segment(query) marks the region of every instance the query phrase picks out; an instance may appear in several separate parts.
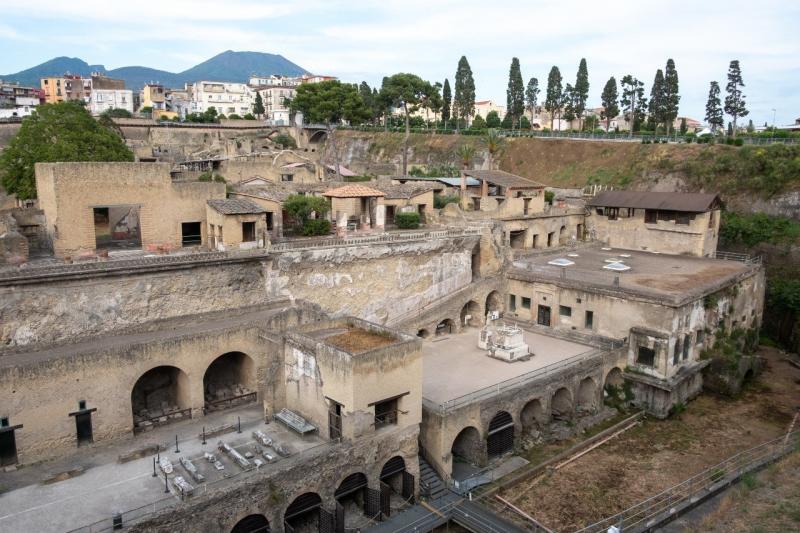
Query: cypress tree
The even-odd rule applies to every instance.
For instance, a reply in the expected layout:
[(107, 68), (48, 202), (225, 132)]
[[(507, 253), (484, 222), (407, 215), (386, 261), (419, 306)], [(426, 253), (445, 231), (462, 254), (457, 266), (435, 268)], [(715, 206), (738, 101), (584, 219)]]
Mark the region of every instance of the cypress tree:
[(664, 74), (664, 86), (663, 99), (664, 119), (667, 129), (667, 134), (671, 133), (673, 122), (678, 117), (680, 99), (679, 90), (678, 76), (674, 61), (670, 58), (667, 62)]
[(563, 119), (571, 123), (571, 122), (577, 118), (575, 105), (576, 95), (574, 87), (571, 84), (567, 83), (562, 97), (563, 107)]
[(546, 97), (544, 105), (545, 109), (550, 113), (551, 121), (551, 132), (553, 129), (555, 114), (561, 110), (563, 94), (562, 77), (557, 66), (553, 66), (548, 76), (548, 83), (546, 91)]
[(726, 87), (727, 94), (725, 98), (725, 112), (732, 117), (733, 121), (733, 136), (735, 139), (737, 127), (737, 118), (746, 116), (749, 112), (746, 108), (745, 97), (742, 91), (744, 85), (738, 60), (731, 60), (727, 76), (728, 80)]
[(261, 118), (265, 112), (265, 108), (263, 104), (263, 99), (260, 92), (257, 91), (256, 94), (255, 101), (253, 105), (253, 112), (257, 117)]
[(519, 59), (513, 56), (510, 68), (509, 75), (507, 93), (507, 115), (510, 115), (511, 127), (512, 129), (518, 125), (518, 122), (524, 111), (525, 99), (525, 88), (520, 69)]
[(446, 123), (450, 118), (451, 114), (452, 96), (450, 84), (448, 79), (445, 79), (442, 91), (443, 106), (442, 111), (442, 119), (446, 128)]
[(455, 78), (454, 103), (454, 116), (457, 121), (457, 131), (460, 118), (466, 122), (474, 114), (475, 87), (473, 75), (469, 64), (466, 57), (462, 56), (459, 61)]
[(634, 131), (638, 130), (645, 115), (646, 103), (644, 96), (644, 83), (637, 79), (631, 75), (625, 75), (621, 81), (622, 91), (621, 104), (626, 111), (625, 117), (629, 124), (629, 137), (632, 137)]
[(579, 127), (582, 131), (582, 119), (589, 93), (589, 88), (588, 71), (586, 59), (582, 58), (580, 62), (575, 85), (573, 89), (573, 105), (574, 111), (579, 120)]
[(531, 77), (527, 85), (526, 92), (526, 102), (531, 112), (531, 124), (533, 123), (534, 115), (538, 102), (538, 96), (540, 92), (538, 81), (538, 79), (534, 77)]
[(711, 80), (707, 103), (706, 104), (705, 121), (710, 125), (712, 132), (716, 132), (717, 128), (722, 128), (724, 125), (724, 119), (719, 94), (720, 96), (720, 88), (718, 82)]
[(617, 84), (616, 79), (612, 76), (607, 82), (601, 95), (601, 101), (603, 108), (601, 112), (601, 118), (606, 119), (606, 133), (608, 133), (611, 119), (615, 117), (619, 114)]
[(664, 121), (664, 78), (662, 70), (658, 69), (656, 73), (650, 95), (649, 110), (649, 119), (653, 126), (654, 134), (657, 134), (659, 124)]

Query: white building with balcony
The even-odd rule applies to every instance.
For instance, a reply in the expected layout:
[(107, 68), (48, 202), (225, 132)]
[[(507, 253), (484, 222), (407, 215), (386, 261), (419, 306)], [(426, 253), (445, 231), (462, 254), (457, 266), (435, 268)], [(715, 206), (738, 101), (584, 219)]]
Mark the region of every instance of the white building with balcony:
[(91, 95), (89, 103), (90, 111), (93, 115), (98, 115), (110, 109), (124, 109), (132, 113), (134, 109), (133, 94), (132, 90), (124, 89), (93, 89)]
[(190, 85), (191, 103), (191, 112), (202, 113), (213, 107), (220, 114), (228, 115), (235, 114), (242, 116), (251, 112), (255, 94), (247, 84), (242, 83), (207, 81), (199, 81)]

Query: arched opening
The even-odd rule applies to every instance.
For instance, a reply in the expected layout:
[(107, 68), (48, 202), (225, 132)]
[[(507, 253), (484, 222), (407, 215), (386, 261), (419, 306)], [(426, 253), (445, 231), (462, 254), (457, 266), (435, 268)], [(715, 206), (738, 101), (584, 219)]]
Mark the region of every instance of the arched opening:
[(512, 249), (521, 249), (525, 247), (526, 238), (527, 236), (527, 230), (519, 230), (515, 231), (509, 231), (509, 244)]
[(270, 528), (269, 523), (266, 517), (261, 514), (253, 514), (247, 516), (242, 519), (232, 528), (231, 533), (270, 533)]
[(341, 505), (344, 509), (345, 523), (345, 529), (349, 528), (355, 528), (361, 525), (355, 522), (367, 514), (367, 509), (368, 505), (366, 492), (368, 487), (367, 477), (362, 472), (357, 472), (346, 477), (340, 484), (334, 493), (334, 497), (338, 505)]
[(327, 137), (327, 132), (323, 130), (319, 130), (314, 132), (309, 139), (309, 144), (317, 144), (323, 142)]
[(144, 373), (137, 381), (133, 388), (131, 395), (131, 400), (134, 428), (134, 432), (145, 431), (155, 426), (163, 425), (180, 420), (191, 417), (190, 398), (188, 376), (181, 370), (172, 366), (158, 366)]
[(485, 304), (485, 310), (486, 314), (493, 312), (501, 313), (503, 307), (502, 302), (502, 298), (499, 292), (495, 291), (491, 291), (487, 296)]
[(321, 498), (317, 493), (309, 492), (301, 495), (294, 499), (284, 513), (284, 523), (286, 531), (292, 531), (296, 533), (305, 532), (315, 532), (319, 530), (320, 518), (320, 512), (322, 504)]
[(559, 246), (560, 245), (565, 245), (567, 242), (567, 235), (566, 226), (562, 225), (559, 230), (558, 239)]
[(576, 410), (578, 414), (592, 414), (596, 412), (597, 404), (596, 384), (591, 377), (587, 377), (580, 381), (579, 387)]
[(478, 466), (483, 462), (484, 454), (484, 445), (479, 432), (475, 427), (470, 426), (461, 430), (454, 440), (451, 448), (452, 460), (452, 466), (451, 475), (455, 475), (459, 465), (465, 464)]
[(382, 468), (379, 479), (380, 483), (381, 505), (381, 510), (385, 516), (389, 516), (393, 510), (398, 510), (405, 507), (413, 502), (415, 481), (413, 476), (406, 471), (406, 467), (405, 460), (400, 456), (394, 456), (386, 462)]
[(552, 398), (551, 403), (552, 418), (559, 420), (565, 420), (570, 419), (573, 413), (573, 408), (572, 395), (567, 388), (562, 387), (558, 389)]
[(395, 492), (400, 493), (402, 490), (402, 484), (403, 474), (406, 469), (404, 459), (400, 456), (395, 456), (388, 460), (384, 465), (381, 471), (380, 477), (380, 481), (392, 488)]
[(424, 339), (429, 337), (430, 336), (430, 332), (426, 329), (419, 329), (416, 336)]
[(603, 390), (604, 398), (604, 402), (610, 406), (619, 408), (624, 400), (625, 395), (624, 390), (624, 380), (622, 370), (617, 367), (613, 367), (607, 374), (605, 378)]
[(624, 384), (624, 380), (621, 369), (617, 367), (613, 367), (607, 374), (605, 378), (604, 388), (608, 389), (609, 386), (620, 387)]
[(255, 364), (252, 358), (241, 352), (230, 352), (220, 356), (211, 363), (204, 374), (203, 383), (204, 388), (205, 412), (224, 409), (247, 403), (256, 401), (255, 378)]
[(487, 450), (489, 458), (496, 457), (513, 450), (514, 442), (514, 424), (512, 416), (507, 411), (499, 411), (492, 419), (489, 424), (487, 435)]
[(436, 327), (436, 336), (450, 334), (455, 332), (454, 322), (450, 319), (443, 319)]
[(524, 434), (528, 435), (539, 428), (547, 422), (546, 417), (540, 399), (534, 399), (525, 404), (520, 414), (520, 418)]
[(460, 314), (460, 323), (462, 327), (476, 326), (476, 327), (480, 326), (482, 321), (480, 315), (480, 307), (478, 303), (472, 300), (471, 300), (462, 307)]

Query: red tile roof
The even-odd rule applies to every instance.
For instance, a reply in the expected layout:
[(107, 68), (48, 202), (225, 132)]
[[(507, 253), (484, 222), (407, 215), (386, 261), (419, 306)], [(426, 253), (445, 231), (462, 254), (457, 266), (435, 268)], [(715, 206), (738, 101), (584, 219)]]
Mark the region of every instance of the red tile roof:
[(330, 197), (343, 198), (366, 197), (381, 197), (385, 196), (385, 193), (372, 188), (357, 184), (349, 184), (324, 192), (322, 196)]

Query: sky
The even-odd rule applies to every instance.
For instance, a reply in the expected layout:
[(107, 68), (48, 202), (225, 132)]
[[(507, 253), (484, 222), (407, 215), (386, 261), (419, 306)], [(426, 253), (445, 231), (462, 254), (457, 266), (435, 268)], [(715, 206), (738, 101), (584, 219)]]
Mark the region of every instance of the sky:
[(37, 0), (33, 2), (0, 1), (0, 72), (17, 72), (58, 56), (78, 57), (92, 64), (103, 64), (107, 69), (137, 65), (179, 72), (226, 50), (278, 53), (312, 73), (338, 76), (344, 81), (379, 85), (383, 76), (410, 71), (432, 82), (450, 78), (451, 86), (459, 57), (468, 57), (476, 82), (476, 97), (505, 105), (510, 58), (519, 57), (524, 81), (535, 76), (543, 89), (551, 66), (559, 66), (565, 83), (574, 81), (580, 59), (587, 58), (590, 81), (590, 106), (599, 106), (601, 90), (610, 76), (632, 75), (644, 81), (648, 92), (657, 68), (664, 68), (668, 58), (674, 58), (680, 79), (680, 115), (702, 120), (710, 80), (717, 80), (724, 89), (729, 61), (740, 59), (750, 116), (756, 125), (773, 122), (773, 113), (778, 124), (793, 123), (800, 113), (800, 0), (609, 0), (537, 0), (496, 2), (465, 0), (292, 0), (169, 0), (159, 5), (115, 0)]

